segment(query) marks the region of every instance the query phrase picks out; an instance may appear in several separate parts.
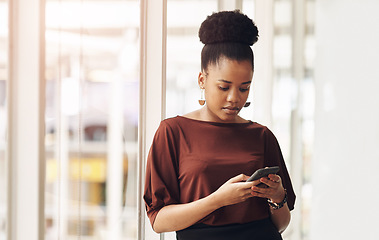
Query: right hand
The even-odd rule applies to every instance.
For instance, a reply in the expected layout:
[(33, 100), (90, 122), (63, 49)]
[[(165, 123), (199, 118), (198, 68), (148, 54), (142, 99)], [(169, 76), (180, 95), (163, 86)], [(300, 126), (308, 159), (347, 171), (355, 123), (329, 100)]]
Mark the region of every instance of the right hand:
[(244, 201), (251, 197), (253, 197), (251, 188), (254, 186), (254, 182), (246, 182), (246, 181), (249, 177), (249, 176), (242, 174), (239, 175), (234, 177), (230, 179), (226, 182), (217, 190), (213, 193), (213, 194), (220, 206), (221, 207), (225, 206), (239, 203)]

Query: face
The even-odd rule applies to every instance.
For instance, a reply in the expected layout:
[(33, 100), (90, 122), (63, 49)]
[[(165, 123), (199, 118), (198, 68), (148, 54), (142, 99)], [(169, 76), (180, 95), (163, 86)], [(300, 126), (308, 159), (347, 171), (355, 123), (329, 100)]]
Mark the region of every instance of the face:
[(247, 61), (242, 61), (230, 60), (226, 58), (221, 58), (218, 64), (209, 65), (207, 71), (208, 72), (200, 72), (198, 80), (200, 88), (204, 88), (205, 92), (206, 106), (202, 109), (205, 120), (216, 122), (227, 122), (231, 123), (238, 122), (242, 119), (238, 115), (238, 114), (245, 103), (248, 97), (252, 79), (253, 73), (251, 62)]

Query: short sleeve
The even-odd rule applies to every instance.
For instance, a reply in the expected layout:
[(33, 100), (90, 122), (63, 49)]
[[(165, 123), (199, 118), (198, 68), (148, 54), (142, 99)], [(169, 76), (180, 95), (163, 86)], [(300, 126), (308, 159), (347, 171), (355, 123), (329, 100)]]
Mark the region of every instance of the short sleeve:
[(265, 166), (279, 166), (280, 168), (279, 174), (282, 180), (283, 185), (287, 192), (287, 203), (290, 210), (293, 210), (295, 202), (296, 196), (292, 184), (291, 179), (286, 166), (279, 144), (276, 138), (272, 132), (266, 127), (265, 136)]
[(178, 180), (178, 174), (177, 153), (175, 145), (175, 137), (171, 128), (165, 121), (162, 121), (158, 129), (155, 134), (147, 159), (145, 184), (144, 195), (145, 207), (152, 226), (155, 220), (156, 216), (160, 209), (167, 205), (178, 203), (180, 196)]

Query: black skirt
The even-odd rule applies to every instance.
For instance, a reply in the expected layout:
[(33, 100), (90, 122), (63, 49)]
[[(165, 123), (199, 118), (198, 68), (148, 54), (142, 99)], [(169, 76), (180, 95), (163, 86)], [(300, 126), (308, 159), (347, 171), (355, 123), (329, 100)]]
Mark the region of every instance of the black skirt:
[(176, 232), (177, 240), (282, 240), (281, 234), (278, 231), (269, 218), (265, 219), (243, 224), (237, 224), (222, 226), (211, 226), (202, 224), (198, 224), (182, 230)]

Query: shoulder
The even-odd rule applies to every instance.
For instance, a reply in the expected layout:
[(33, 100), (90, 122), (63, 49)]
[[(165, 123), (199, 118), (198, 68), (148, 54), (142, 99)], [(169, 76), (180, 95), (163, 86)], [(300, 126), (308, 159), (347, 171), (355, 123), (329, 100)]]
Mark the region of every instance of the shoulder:
[(160, 127), (171, 128), (175, 128), (175, 126), (177, 126), (180, 122), (180, 117), (178, 116), (174, 117), (173, 117), (162, 120), (160, 124)]
[(256, 123), (257, 126), (261, 129), (261, 133), (264, 141), (267, 146), (274, 146), (279, 145), (277, 137), (275, 135), (272, 130), (268, 127), (267, 126)]
[(174, 117), (172, 117), (162, 120), (159, 126), (158, 131), (163, 131), (170, 132), (174, 133), (179, 131), (178, 130), (183, 128), (183, 124), (184, 126), (186, 124), (183, 118), (184, 117), (178, 116)]
[(262, 133), (271, 132), (268, 127), (264, 125), (257, 122), (251, 121), (252, 125), (251, 123), (251, 127), (262, 132)]
[(261, 137), (262, 137), (267, 141), (269, 141), (273, 139), (275, 140), (276, 138), (274, 134), (270, 129), (270, 128), (265, 125), (256, 122), (252, 122), (254, 123), (253, 126), (254, 129), (258, 130), (259, 133), (260, 131)]
[(157, 130), (157, 133), (162, 132), (172, 132), (172, 131), (178, 123), (177, 122), (177, 117), (172, 117), (174, 118), (168, 118), (161, 121)]
[(153, 141), (153, 145), (156, 144), (166, 144), (170, 142), (175, 142), (177, 137), (176, 138), (178, 131), (177, 132), (178, 126), (177, 128), (178, 123), (177, 122), (178, 120), (175, 116), (174, 118), (170, 118), (162, 120), (159, 125), (155, 133)]

